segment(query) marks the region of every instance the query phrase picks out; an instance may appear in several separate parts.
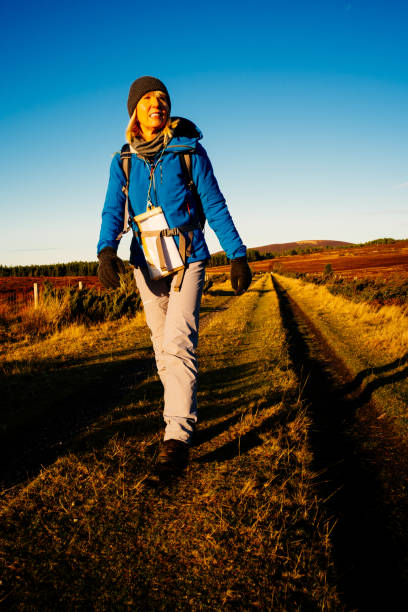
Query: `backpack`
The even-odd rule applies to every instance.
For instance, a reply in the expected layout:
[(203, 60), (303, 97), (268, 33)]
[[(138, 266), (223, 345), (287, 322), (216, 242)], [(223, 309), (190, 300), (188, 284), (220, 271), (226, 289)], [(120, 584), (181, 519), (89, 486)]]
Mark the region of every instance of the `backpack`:
[[(186, 185), (193, 195), (196, 206), (199, 225), (204, 232), (206, 217), (203, 208), (201, 199), (198, 193), (197, 188), (192, 177), (192, 173), (191, 169), (192, 163), (192, 153), (179, 153), (180, 162)], [(120, 159), (122, 168), (126, 178), (126, 185), (121, 189), (128, 197), (129, 185), (129, 180), (131, 169), (131, 154), (129, 144), (124, 144), (121, 150)], [(124, 224), (124, 232), (128, 226), (128, 218), (129, 212), (133, 215), (132, 211), (128, 211), (128, 198), (126, 198), (126, 204)]]
[[(200, 228), (203, 232), (206, 219), (201, 201), (195, 184), (192, 177), (191, 168), (191, 153), (179, 154), (181, 166), (186, 183), (193, 195), (196, 203), (198, 219), (194, 225), (158, 230), (151, 232), (144, 232), (144, 234), (157, 234), (157, 245), (161, 270), (167, 269), (161, 240), (162, 236), (179, 236), (179, 251), (181, 259), (183, 263), (183, 267), (178, 270), (174, 287), (174, 291), (180, 291), (184, 276), (187, 258), (190, 254), (194, 230)], [(128, 196), (129, 192), (129, 183), (131, 167), (131, 154), (129, 144), (125, 144), (121, 150), (120, 159), (123, 171), (126, 178), (126, 184), (121, 188), (126, 197), (124, 216), (124, 226), (122, 231), (117, 237), (118, 240), (131, 229), (131, 220), (129, 214), (133, 217), (135, 216), (131, 208)], [(143, 232), (138, 235), (144, 236)]]

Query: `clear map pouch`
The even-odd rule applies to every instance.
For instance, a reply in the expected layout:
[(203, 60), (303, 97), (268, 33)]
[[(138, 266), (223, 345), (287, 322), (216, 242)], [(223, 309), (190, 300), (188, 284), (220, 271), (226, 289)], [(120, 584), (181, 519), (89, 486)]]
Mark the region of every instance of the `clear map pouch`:
[(184, 269), (184, 263), (177, 246), (174, 237), (178, 232), (177, 228), (169, 228), (165, 216), (161, 207), (155, 207), (133, 218), (137, 224), (144, 254), (147, 264), (149, 273), (152, 280), (156, 280), (180, 270)]

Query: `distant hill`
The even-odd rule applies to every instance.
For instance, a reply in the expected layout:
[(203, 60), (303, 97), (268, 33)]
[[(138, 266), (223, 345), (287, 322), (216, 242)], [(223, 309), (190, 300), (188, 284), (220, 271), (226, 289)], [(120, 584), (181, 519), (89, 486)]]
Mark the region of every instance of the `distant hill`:
[(265, 245), (257, 247), (249, 247), (253, 250), (257, 250), (261, 254), (270, 252), (281, 253), (293, 249), (305, 248), (312, 247), (310, 248), (320, 247), (324, 248), (328, 246), (332, 248), (352, 246), (353, 243), (341, 241), (331, 240), (304, 240), (302, 241), (283, 243)]

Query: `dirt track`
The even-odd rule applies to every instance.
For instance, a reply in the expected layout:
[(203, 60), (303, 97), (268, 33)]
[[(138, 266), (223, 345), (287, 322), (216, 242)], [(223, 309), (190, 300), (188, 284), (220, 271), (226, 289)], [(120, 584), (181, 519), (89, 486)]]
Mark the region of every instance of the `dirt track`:
[[(361, 386), (363, 372), (351, 373), (299, 304), (295, 302), (275, 278), (274, 287), (278, 296), (281, 318), (287, 334), (290, 357), (301, 385), (303, 396), (313, 423), (310, 433), (310, 443), (320, 494), (335, 525), (331, 535), (337, 573), (340, 578), (339, 589), (349, 610), (399, 610), (398, 598), (403, 590), (408, 508), (406, 501), (393, 508), (385, 498), (383, 484), (379, 477), (383, 471), (382, 459), (387, 461), (387, 476), (395, 479), (395, 487), (408, 482), (408, 468), (403, 444), (395, 438), (386, 419), (378, 418), (379, 410), (371, 401), (370, 385)], [(23, 431), (17, 440), (9, 440), (2, 450), (8, 451), (8, 469), (4, 482), (11, 484), (25, 479), (27, 472), (33, 474), (70, 450), (70, 442), (77, 433), (114, 405), (153, 370), (151, 351), (143, 351), (136, 357), (134, 353), (124, 354), (121, 362), (78, 364), (78, 368), (72, 368), (72, 393), (48, 412), (58, 415)], [(224, 294), (225, 300), (216, 307), (203, 308), (203, 328), (223, 310), (228, 310), (238, 298)], [(257, 429), (249, 435), (240, 437), (239, 453), (244, 453), (259, 444)], [(265, 332), (271, 315), (264, 305), (258, 324), (266, 343), (273, 335)], [(20, 381), (29, 383), (26, 401), (39, 400), (33, 378)], [(237, 448), (229, 441), (224, 444), (222, 452), (227, 458), (230, 451), (236, 454)], [(207, 390), (211, 400), (214, 392), (213, 372)], [(45, 373), (38, 381), (38, 387), (44, 387), (48, 379)], [(213, 434), (225, 425), (217, 423), (208, 429)], [(257, 352), (253, 362), (259, 364), (262, 354), (257, 344)], [(242, 377), (243, 368), (239, 363), (233, 376)], [(87, 389), (91, 386), (93, 390), (93, 403), (88, 402)], [(235, 345), (245, 354), (248, 360), (248, 345)], [(200, 445), (207, 441), (207, 431), (202, 431)], [(367, 449), (367, 440), (373, 440), (372, 449)], [(259, 299), (265, 299), (264, 291), (259, 290)], [(226, 422), (236, 419), (227, 413)], [(58, 383), (59, 371), (52, 375)], [(394, 483), (388, 482), (388, 491)]]
[[(217, 311), (201, 334), (199, 403), (202, 417), (189, 470), (181, 480), (157, 490), (145, 485), (162, 435), (162, 408), (158, 400), (159, 383), (152, 378), (140, 386), (131, 383), (128, 394), (106, 399), (105, 413), (69, 448), (25, 488), (9, 492), (3, 506), (0, 559), (3, 564), (3, 590), (10, 609), (77, 609), (226, 610), (344, 610), (337, 594), (328, 531), (333, 523), (321, 512), (309, 469), (310, 455), (306, 442), (309, 420), (299, 399), (298, 381), (289, 362), (276, 296), (269, 277), (256, 281), (249, 292), (229, 302), (224, 313), (216, 300)], [(100, 378), (113, 380), (117, 361), (112, 359), (97, 365)], [(86, 381), (93, 372), (81, 366)], [(77, 384), (75, 395), (80, 396), (82, 390)], [(119, 340), (112, 339), (112, 350)]]
[[(406, 552), (397, 532), (407, 527), (406, 511), (400, 509), (401, 525), (390, 524), (389, 512), (378, 475), (382, 465), (378, 465), (376, 452), (368, 453), (363, 444), (364, 437), (377, 435), (380, 441), (386, 440), (389, 445), (401, 443), (391, 440), (386, 421), (378, 421), (379, 410), (370, 400), (370, 395), (360, 389), (357, 377), (353, 376), (307, 315), (274, 278), (273, 283), (278, 295), (282, 319), (288, 334), (291, 358), (298, 375), (304, 385), (304, 397), (309, 406), (309, 413), (313, 420), (311, 439), (316, 471), (320, 473), (319, 484), (320, 490), (337, 522), (333, 535), (333, 540), (337, 566), (342, 580), (341, 586), (351, 607), (360, 610), (397, 609), (398, 594), (404, 581), (404, 556), (406, 561)], [(397, 463), (395, 477), (407, 480), (407, 467)], [(396, 607), (391, 605), (394, 595)], [(399, 445), (398, 452), (404, 451)]]

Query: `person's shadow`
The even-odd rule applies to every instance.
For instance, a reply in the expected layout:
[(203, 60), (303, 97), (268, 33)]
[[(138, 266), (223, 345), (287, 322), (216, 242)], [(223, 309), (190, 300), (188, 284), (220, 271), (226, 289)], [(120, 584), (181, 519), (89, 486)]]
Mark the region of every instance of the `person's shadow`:
[[(18, 374), (18, 364), (9, 372), (3, 371), (0, 375), (0, 396), (1, 400), (0, 425), (0, 482), (6, 488), (32, 477), (67, 451), (76, 435), (118, 403), (134, 387), (144, 381), (149, 374), (155, 372), (154, 359), (146, 356), (146, 349), (139, 358), (137, 350), (109, 352), (110, 361), (94, 363), (91, 356), (72, 363), (55, 361), (55, 363), (40, 361), (30, 363), (32, 372), (28, 374)], [(159, 398), (162, 390), (159, 381), (153, 381), (149, 392)]]

